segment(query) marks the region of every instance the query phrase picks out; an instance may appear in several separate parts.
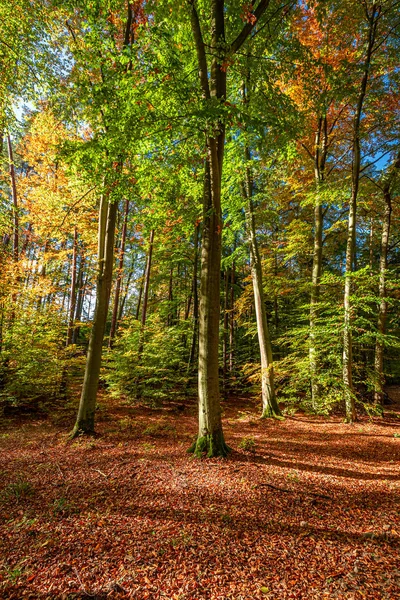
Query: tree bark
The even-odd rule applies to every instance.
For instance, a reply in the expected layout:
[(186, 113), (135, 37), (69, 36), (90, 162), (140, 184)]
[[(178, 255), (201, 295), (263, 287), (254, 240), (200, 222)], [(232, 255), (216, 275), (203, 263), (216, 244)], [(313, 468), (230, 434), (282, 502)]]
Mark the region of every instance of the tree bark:
[(384, 349), (383, 337), (386, 332), (386, 328), (387, 310), (388, 306), (386, 297), (387, 293), (386, 284), (387, 259), (390, 233), (392, 207), (391, 200), (391, 195), (389, 187), (385, 187), (384, 191), (385, 207), (382, 230), (380, 264), (379, 267), (379, 295), (380, 301), (378, 315), (378, 328), (375, 349), (375, 359), (374, 363), (375, 371), (375, 382), (374, 399), (377, 404), (383, 404), (383, 397), (384, 375), (383, 367)]
[(15, 170), (12, 145), (10, 136), (8, 133), (7, 138), (7, 142), (9, 162), (9, 169), (11, 186), (11, 190), (13, 209), (13, 257), (15, 262), (18, 262), (19, 254), (19, 224), (18, 203)]
[(325, 180), (325, 166), (328, 146), (327, 115), (319, 119), (318, 128), (316, 135), (314, 158), (314, 167), (316, 190), (316, 199), (314, 211), (314, 244), (312, 274), (310, 302), (310, 318), (309, 353), (311, 382), (312, 404), (313, 408), (317, 410), (321, 392), (321, 388), (318, 382), (319, 372), (319, 365), (316, 334), (316, 322), (319, 312), (320, 288), (320, 284), (322, 269), (322, 252), (323, 218), (322, 205), (319, 195), (319, 191)]
[(188, 364), (188, 373), (190, 372), (191, 368), (195, 361), (196, 353), (198, 345), (198, 332), (199, 310), (198, 280), (199, 245), (199, 237), (200, 225), (196, 224), (195, 228), (194, 243), (194, 252), (193, 275), (192, 284), (193, 306), (193, 324), (192, 341)]
[(226, 391), (227, 385), (228, 361), (228, 337), (229, 333), (228, 329), (229, 325), (229, 289), (230, 271), (228, 267), (224, 273), (224, 299), (223, 322), (223, 328), (224, 326), (223, 335), (223, 383), (224, 391)]
[(249, 163), (251, 159), (249, 148), (245, 147), (246, 171), (246, 185), (243, 186), (243, 190), (247, 204), (246, 209), (246, 216), (249, 246), (250, 246), (250, 260), (257, 328), (261, 362), (262, 406), (262, 417), (267, 418), (271, 418), (281, 417), (281, 412), (276, 399), (274, 380), (274, 374), (272, 350), (266, 313), (263, 285), (262, 276), (262, 268), (256, 232), (253, 201), (252, 197), (253, 193), (253, 185)]
[(235, 319), (234, 314), (235, 292), (235, 264), (233, 261), (231, 269), (230, 298), (230, 308), (229, 331), (229, 370), (232, 375), (234, 368), (234, 335)]
[(143, 338), (147, 315), (148, 300), (150, 283), (150, 276), (151, 272), (152, 258), (154, 238), (154, 228), (150, 234), (149, 242), (149, 246), (144, 277), (143, 292), (142, 312), (141, 317), (141, 328), (139, 346), (138, 352), (139, 358), (143, 352), (144, 339)]
[(96, 291), (96, 304), (87, 357), (83, 386), (77, 418), (71, 437), (75, 437), (81, 433), (88, 434), (93, 434), (95, 429), (95, 411), (100, 372), (103, 342), (111, 288), (114, 259), (114, 247), (116, 219), (118, 206), (116, 202), (110, 202), (107, 194), (103, 194), (100, 205), (99, 218), (98, 245), (98, 271)]
[(71, 285), (70, 300), (69, 313), (68, 328), (67, 335), (66, 346), (68, 346), (72, 343), (74, 327), (74, 323), (76, 303), (76, 293), (77, 271), (77, 256), (78, 238), (77, 227), (75, 226), (74, 230), (73, 249), (73, 253), (71, 273)]
[(109, 347), (112, 347), (116, 331), (118, 319), (119, 301), (123, 274), (123, 270), (127, 229), (127, 224), (129, 212), (129, 200), (126, 200), (125, 203), (123, 224), (121, 234), (121, 243), (120, 247), (118, 268), (115, 289), (113, 309), (109, 341)]
[(347, 243), (346, 252), (345, 275), (344, 304), (343, 362), (343, 377), (346, 421), (350, 423), (356, 421), (356, 416), (352, 375), (353, 366), (352, 349), (352, 327), (351, 323), (352, 315), (351, 297), (352, 285), (352, 274), (354, 270), (356, 234), (356, 217), (357, 203), (361, 165), (360, 136), (360, 125), (364, 102), (371, 69), (371, 59), (376, 36), (377, 25), (381, 10), (379, 6), (372, 4), (371, 13), (368, 12), (368, 35), (366, 56), (361, 84), (354, 118), (353, 129), (352, 168), (352, 187), (349, 208)]
[(374, 362), (375, 372), (375, 382), (374, 399), (376, 404), (383, 404), (383, 400), (384, 372), (383, 368), (384, 352), (384, 346), (383, 337), (386, 332), (386, 325), (388, 305), (386, 297), (387, 295), (386, 276), (390, 233), (392, 208), (391, 195), (391, 187), (398, 174), (400, 167), (400, 151), (395, 162), (387, 178), (383, 188), (383, 193), (385, 204), (384, 216), (382, 229), (380, 261), (379, 268), (379, 295), (380, 301), (378, 315), (378, 319), (377, 336), (375, 348), (375, 358)]
[(79, 323), (82, 319), (82, 315), (86, 289), (88, 281), (88, 276), (87, 274), (84, 281), (84, 273), (85, 259), (83, 253), (81, 253), (79, 270), (78, 279), (78, 290), (76, 306), (75, 320), (75, 324), (79, 324), (74, 326), (73, 332), (72, 343), (76, 344), (79, 337), (80, 327)]
[[(225, 136), (225, 122), (221, 116), (213, 125), (212, 131), (206, 136), (207, 159), (205, 173), (203, 203), (203, 225), (201, 259), (200, 303), (199, 318), (199, 371), (198, 375), (199, 405), (199, 430), (197, 440), (191, 449), (198, 457), (206, 452), (207, 456), (225, 456), (229, 450), (224, 440), (222, 426), (219, 387), (218, 359), (219, 341), (221, 249), (222, 226), (221, 203), (221, 186)], [(230, 45), (225, 42), (225, 0), (210, 0), (211, 24), (211, 64), (208, 70), (207, 55), (198, 14), (194, 0), (189, 0), (192, 31), (197, 54), (199, 81), (205, 103), (224, 103), (226, 95), (227, 68), (223, 61), (234, 55), (247, 39), (254, 27), (269, 5), (269, 0), (261, 0), (253, 13), (253, 19), (244, 25), (240, 33)]]

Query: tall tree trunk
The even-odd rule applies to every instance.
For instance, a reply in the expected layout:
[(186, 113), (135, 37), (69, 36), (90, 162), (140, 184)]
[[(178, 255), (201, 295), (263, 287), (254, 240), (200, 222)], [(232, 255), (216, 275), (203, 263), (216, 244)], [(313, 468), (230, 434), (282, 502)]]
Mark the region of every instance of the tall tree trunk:
[[(176, 320), (176, 313), (174, 316), (173, 297), (173, 267), (171, 267), (170, 270), (169, 284), (168, 291), (168, 309), (167, 326), (169, 327), (173, 325)], [(178, 281), (179, 279), (179, 272), (178, 274)]]
[(234, 314), (235, 292), (235, 262), (232, 262), (231, 273), (230, 296), (231, 294), (230, 303), (230, 308), (229, 331), (229, 372), (232, 374), (234, 370), (234, 335), (235, 319)]
[(200, 225), (196, 224), (195, 228), (194, 243), (194, 252), (193, 275), (192, 284), (193, 306), (193, 326), (191, 347), (188, 364), (188, 373), (190, 373), (191, 368), (195, 361), (198, 344), (198, 332), (199, 310), (198, 280), (199, 245), (199, 239)]
[(226, 391), (227, 385), (228, 361), (228, 339), (229, 331), (228, 333), (229, 319), (229, 289), (230, 271), (228, 267), (224, 273), (224, 298), (223, 321), (223, 383), (224, 391)]
[(386, 332), (386, 325), (388, 305), (386, 297), (387, 293), (386, 278), (388, 252), (391, 222), (392, 205), (391, 198), (391, 185), (397, 176), (400, 169), (400, 151), (383, 188), (383, 192), (385, 203), (385, 209), (382, 229), (381, 248), (379, 271), (379, 294), (380, 302), (378, 314), (378, 319), (377, 336), (375, 348), (375, 359), (374, 363), (375, 369), (375, 384), (374, 399), (376, 404), (383, 404), (384, 369), (383, 371), (384, 347), (383, 337)]
[(15, 262), (18, 262), (19, 252), (19, 225), (18, 202), (16, 182), (15, 170), (12, 145), (10, 136), (8, 133), (7, 138), (7, 142), (9, 162), (9, 171), (10, 175), (11, 189), (13, 208), (13, 257)]
[(143, 293), (144, 281), (146, 271), (147, 257), (146, 258), (146, 262), (143, 275), (141, 279), (140, 287), (139, 292), (135, 316), (136, 320), (139, 320), (141, 304), (142, 300)]
[(256, 232), (253, 201), (252, 197), (253, 193), (253, 184), (249, 164), (251, 159), (249, 147), (245, 149), (246, 169), (246, 185), (242, 187), (247, 202), (246, 211), (246, 217), (250, 252), (251, 272), (254, 295), (254, 300), (261, 364), (262, 402), (262, 417), (280, 417), (281, 413), (276, 398), (274, 380), (274, 374), (272, 350), (266, 313), (263, 285), (262, 276), (262, 268), (257, 239)]
[(78, 339), (79, 339), (80, 327), (79, 323), (81, 322), (86, 289), (88, 281), (88, 276), (87, 274), (84, 280), (84, 273), (85, 259), (82, 252), (80, 262), (78, 278), (78, 292), (77, 297), (75, 319), (76, 324), (73, 330), (72, 344), (76, 344)]
[[(221, 249), (222, 226), (221, 203), (221, 187), (225, 137), (225, 124), (222, 118), (213, 124), (213, 131), (208, 134), (206, 141), (207, 154), (204, 185), (203, 208), (203, 225), (201, 259), (200, 303), (199, 318), (199, 371), (198, 375), (199, 405), (199, 430), (197, 440), (191, 449), (198, 456), (205, 452), (210, 456), (225, 456), (229, 450), (224, 441), (222, 426), (219, 390), (218, 356), (219, 344)], [(226, 90), (227, 70), (225, 62), (239, 50), (249, 36), (255, 24), (263, 14), (269, 5), (269, 0), (261, 0), (253, 13), (253, 18), (246, 23), (239, 34), (231, 44), (225, 44), (225, 0), (210, 0), (211, 24), (211, 64), (209, 70), (207, 62), (207, 54), (195, 0), (189, 0), (192, 31), (197, 55), (199, 80), (205, 104), (223, 103), (226, 98)]]
[(88, 351), (83, 385), (80, 403), (76, 423), (71, 434), (72, 438), (81, 433), (94, 434), (96, 399), (99, 381), (103, 343), (111, 288), (114, 257), (115, 228), (118, 204), (109, 200), (108, 195), (103, 194), (100, 205), (99, 218), (98, 247), (98, 271), (96, 293), (96, 304)]
[(352, 375), (353, 366), (352, 349), (352, 327), (351, 323), (352, 317), (351, 294), (352, 288), (351, 281), (355, 260), (356, 228), (356, 217), (357, 203), (361, 165), (360, 136), (360, 125), (363, 108), (371, 67), (371, 58), (376, 37), (376, 33), (381, 7), (373, 4), (370, 13), (367, 9), (369, 27), (368, 32), (367, 50), (360, 90), (354, 118), (353, 129), (352, 170), (352, 188), (349, 209), (345, 272), (344, 307), (343, 359), (343, 377), (346, 417), (346, 422), (355, 422), (356, 416)]
[(121, 299), (118, 315), (118, 322), (122, 319), (125, 306), (129, 290), (129, 286), (133, 275), (133, 269), (129, 269), (128, 276), (125, 285), (125, 289)]
[(375, 349), (375, 388), (374, 399), (377, 404), (383, 404), (383, 397), (384, 375), (383, 368), (384, 348), (383, 337), (386, 332), (386, 328), (387, 310), (388, 306), (386, 296), (387, 292), (386, 287), (386, 281), (387, 259), (389, 242), (391, 219), (392, 206), (391, 201), (391, 196), (389, 188), (384, 188), (385, 207), (384, 218), (382, 227), (381, 250), (379, 270), (379, 294), (380, 302), (378, 316), (378, 328)]
[(225, 456), (228, 450), (223, 437), (219, 389), (219, 340), (221, 237), (222, 232), (220, 198), (220, 171), (218, 159), (217, 141), (214, 137), (208, 141), (208, 158), (206, 167), (201, 258), (199, 329), (199, 369), (198, 373), (199, 395), (199, 435), (194, 449), (195, 455), (201, 455), (204, 451), (209, 456)]
[(143, 340), (145, 326), (147, 317), (148, 298), (149, 294), (150, 282), (150, 278), (152, 262), (152, 258), (154, 238), (154, 228), (150, 234), (149, 242), (149, 246), (146, 264), (143, 287), (143, 297), (141, 319), (141, 330), (140, 337), (138, 355), (139, 353), (139, 360), (143, 351), (144, 339)]
[(77, 227), (75, 226), (74, 230), (73, 249), (73, 253), (71, 273), (71, 285), (70, 300), (69, 313), (68, 328), (67, 335), (66, 346), (69, 346), (72, 342), (74, 327), (74, 323), (76, 303), (76, 292), (77, 270), (77, 260), (78, 238)]
[(323, 214), (321, 201), (319, 193), (325, 179), (325, 166), (328, 146), (327, 115), (319, 119), (318, 128), (316, 135), (314, 157), (314, 167), (316, 190), (316, 198), (314, 212), (314, 244), (312, 274), (310, 302), (310, 318), (309, 353), (311, 382), (312, 404), (314, 410), (318, 408), (321, 391), (318, 381), (319, 373), (319, 365), (316, 334), (316, 322), (319, 312), (320, 288), (320, 284), (322, 269), (322, 247), (323, 225)]
[(129, 212), (129, 200), (126, 200), (125, 203), (123, 224), (121, 234), (121, 242), (119, 254), (119, 259), (116, 284), (115, 287), (114, 301), (109, 341), (109, 347), (112, 347), (116, 331), (117, 325), (119, 302), (122, 281), (126, 239), (127, 231), (127, 224)]

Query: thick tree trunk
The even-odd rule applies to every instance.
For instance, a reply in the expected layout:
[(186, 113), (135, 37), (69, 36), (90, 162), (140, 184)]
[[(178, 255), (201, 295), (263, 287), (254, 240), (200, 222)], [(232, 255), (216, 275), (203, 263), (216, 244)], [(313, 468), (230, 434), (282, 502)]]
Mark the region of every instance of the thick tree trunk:
[[(204, 193), (203, 230), (202, 239), (199, 326), (199, 431), (197, 441), (191, 449), (197, 456), (206, 451), (207, 456), (225, 456), (229, 450), (225, 443), (222, 428), (219, 388), (218, 358), (219, 342), (221, 243), (222, 231), (221, 202), (221, 186), (225, 136), (225, 125), (222, 119), (213, 124), (213, 131), (206, 137), (207, 154)], [(209, 5), (211, 16), (211, 64), (209, 70), (207, 62), (207, 54), (195, 0), (189, 0), (192, 31), (197, 53), (199, 80), (205, 103), (222, 103), (226, 98), (226, 66), (223, 61), (237, 52), (249, 36), (255, 25), (268, 7), (269, 0), (261, 0), (254, 11), (253, 19), (245, 24), (239, 34), (231, 44), (227, 45), (225, 39), (225, 0), (211, 0)]]
[(228, 448), (225, 444), (222, 427), (219, 387), (219, 336), (220, 300), (221, 230), (220, 184), (221, 180), (217, 149), (217, 140), (213, 138), (208, 140), (208, 158), (206, 167), (201, 258), (200, 299), (199, 322), (199, 369), (198, 373), (199, 399), (199, 431), (198, 438), (193, 450), (198, 457), (205, 451), (209, 457), (216, 456), (226, 456)]
[(74, 323), (76, 303), (76, 293), (77, 271), (77, 259), (78, 237), (77, 228), (75, 225), (74, 232), (73, 249), (73, 253), (71, 273), (71, 285), (70, 300), (69, 313), (68, 328), (67, 335), (66, 346), (68, 346), (72, 343), (74, 327)]
[(110, 202), (104, 194), (101, 200), (99, 218), (98, 271), (96, 293), (96, 304), (86, 363), (83, 387), (77, 418), (71, 437), (75, 437), (81, 433), (94, 434), (96, 400), (100, 373), (103, 341), (106, 323), (111, 288), (114, 257), (115, 226), (118, 206), (116, 202)]
[(367, 50), (360, 90), (354, 118), (353, 131), (352, 166), (352, 188), (349, 206), (348, 229), (346, 253), (345, 274), (344, 305), (343, 359), (343, 378), (346, 418), (346, 422), (354, 422), (356, 418), (352, 373), (353, 368), (352, 347), (352, 327), (351, 323), (352, 317), (351, 294), (352, 288), (351, 279), (355, 264), (356, 220), (357, 203), (361, 165), (360, 136), (360, 125), (366, 91), (371, 69), (371, 59), (376, 36), (376, 31), (381, 9), (373, 3), (370, 15), (368, 11), (368, 20), (369, 24)]
[(123, 270), (127, 229), (127, 224), (129, 212), (129, 200), (126, 200), (125, 203), (123, 224), (121, 234), (121, 239), (117, 277), (115, 288), (114, 300), (109, 342), (109, 347), (112, 348), (117, 326), (119, 303), (120, 294), (123, 274)]

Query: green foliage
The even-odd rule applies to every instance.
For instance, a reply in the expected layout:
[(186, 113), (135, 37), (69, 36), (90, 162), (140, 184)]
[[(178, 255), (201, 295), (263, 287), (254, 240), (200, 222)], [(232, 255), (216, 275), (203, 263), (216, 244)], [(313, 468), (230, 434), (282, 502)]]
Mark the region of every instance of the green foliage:
[(167, 326), (161, 319), (159, 314), (155, 313), (148, 318), (144, 332), (139, 322), (134, 320), (128, 320), (124, 324), (122, 331), (114, 347), (107, 355), (105, 377), (113, 395), (118, 396), (122, 394), (131, 399), (141, 398), (146, 401), (156, 405), (163, 401), (171, 400), (183, 395), (187, 381), (186, 373), (188, 352), (187, 343), (189, 330), (187, 322), (181, 322), (175, 326)]
[(256, 449), (256, 443), (254, 438), (252, 437), (245, 437), (243, 438), (242, 438), (238, 445), (239, 448), (246, 451), (253, 453), (255, 453)]
[(17, 500), (17, 501), (23, 499), (27, 498), (33, 495), (34, 489), (31, 483), (20, 478), (18, 481), (8, 484), (3, 491), (4, 498), (13, 498)]
[(65, 373), (72, 350), (63, 348), (64, 334), (64, 326), (56, 312), (51, 310), (41, 312), (33, 311), (27, 311), (20, 315), (16, 314), (14, 319), (4, 332), (4, 343), (1, 355), (2, 378), (3, 384), (1, 392), (3, 403), (17, 407), (21, 403), (38, 402), (45, 403), (62, 395), (65, 382)]

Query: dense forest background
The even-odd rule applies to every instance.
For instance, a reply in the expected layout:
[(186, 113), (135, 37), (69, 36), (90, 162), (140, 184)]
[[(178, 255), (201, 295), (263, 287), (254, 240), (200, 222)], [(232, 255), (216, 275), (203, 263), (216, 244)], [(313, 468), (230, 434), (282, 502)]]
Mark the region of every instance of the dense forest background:
[(298, 407), (321, 414), (341, 410), (349, 422), (357, 418), (357, 410), (380, 415), (385, 399), (383, 384), (400, 382), (399, 306), (400, 222), (399, 204), (400, 136), (399, 3), (394, 0), (306, 2), (192, 0), (59, 2), (18, 0), (0, 4), (0, 135), (2, 139), (0, 173), (0, 400), (5, 411), (51, 408), (59, 402), (73, 401), (86, 371), (75, 433), (93, 432), (98, 382), (114, 396), (159, 405), (200, 393), (200, 419), (196, 453), (226, 454), (218, 399), (242, 394), (261, 394), (260, 414), (279, 418)]

